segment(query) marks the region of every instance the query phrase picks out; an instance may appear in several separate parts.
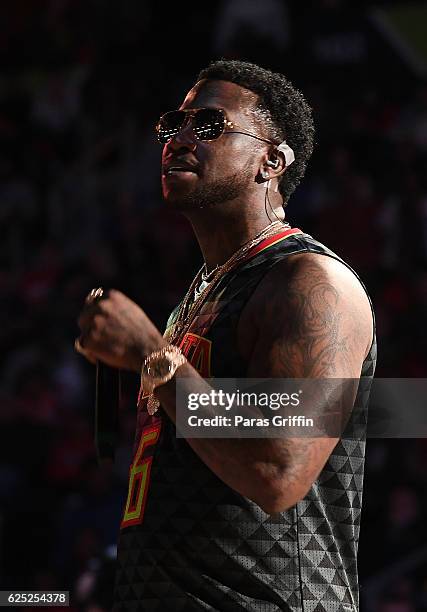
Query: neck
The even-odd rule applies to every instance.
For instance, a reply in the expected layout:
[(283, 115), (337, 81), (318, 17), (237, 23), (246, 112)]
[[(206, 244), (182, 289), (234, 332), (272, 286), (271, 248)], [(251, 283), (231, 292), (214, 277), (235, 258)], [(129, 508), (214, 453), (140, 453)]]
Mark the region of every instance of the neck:
[[(241, 210), (234, 213), (228, 209), (227, 214), (223, 214), (217, 209), (209, 209), (195, 212), (188, 216), (200, 246), (208, 272), (218, 265), (222, 265), (243, 245), (252, 239), (266, 227), (279, 219), (270, 211), (270, 219), (263, 209), (257, 214), (245, 212)], [(281, 219), (277, 211), (277, 215)]]

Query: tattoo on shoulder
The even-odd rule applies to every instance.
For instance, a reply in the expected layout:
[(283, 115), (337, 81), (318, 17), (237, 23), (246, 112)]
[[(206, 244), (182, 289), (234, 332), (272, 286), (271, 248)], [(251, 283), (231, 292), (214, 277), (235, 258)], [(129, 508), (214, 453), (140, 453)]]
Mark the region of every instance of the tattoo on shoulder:
[(351, 354), (349, 348), (349, 331), (344, 320), (344, 307), (341, 303), (339, 291), (331, 282), (319, 264), (314, 261), (304, 261), (304, 265), (299, 264), (297, 270), (288, 283), (284, 283), (283, 290), (279, 290), (278, 299), (272, 300), (270, 316), (280, 323), (281, 329), (277, 329), (279, 339), (274, 348), (274, 356), (279, 374), (285, 377), (333, 377), (349, 370), (349, 366)]

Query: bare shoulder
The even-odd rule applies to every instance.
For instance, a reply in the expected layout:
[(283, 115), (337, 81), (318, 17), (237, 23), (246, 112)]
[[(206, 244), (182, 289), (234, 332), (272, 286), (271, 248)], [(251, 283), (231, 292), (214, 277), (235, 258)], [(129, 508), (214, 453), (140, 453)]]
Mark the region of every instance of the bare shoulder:
[(369, 300), (360, 282), (352, 271), (340, 261), (328, 256), (312, 253), (300, 253), (289, 256), (274, 266), (261, 281), (242, 314), (238, 331), (240, 348), (251, 361), (251, 375), (310, 376), (359, 376), (361, 365), (369, 350), (373, 334), (373, 320)]

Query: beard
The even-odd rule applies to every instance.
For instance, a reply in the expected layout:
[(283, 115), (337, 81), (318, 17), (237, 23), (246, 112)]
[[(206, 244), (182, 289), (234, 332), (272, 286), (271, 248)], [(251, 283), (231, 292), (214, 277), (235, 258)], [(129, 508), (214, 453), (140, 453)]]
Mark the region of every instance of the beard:
[(241, 170), (223, 177), (206, 183), (188, 190), (184, 193), (178, 193), (174, 194), (168, 198), (179, 211), (188, 211), (198, 209), (211, 208), (216, 206), (233, 200), (240, 196), (248, 187), (253, 180), (252, 172), (251, 168), (252, 164), (250, 159), (242, 170)]

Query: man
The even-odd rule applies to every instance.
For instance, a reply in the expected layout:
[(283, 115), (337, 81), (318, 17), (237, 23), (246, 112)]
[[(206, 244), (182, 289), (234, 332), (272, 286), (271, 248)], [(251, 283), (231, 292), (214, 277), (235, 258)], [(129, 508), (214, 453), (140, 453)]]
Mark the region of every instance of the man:
[[(129, 489), (121, 526), (114, 610), (171, 610), (354, 611), (359, 608), (356, 560), (361, 503), (367, 396), (375, 365), (376, 347), (371, 303), (356, 274), (331, 251), (306, 234), (285, 224), (283, 208), (302, 176), (312, 151), (314, 132), (310, 109), (301, 94), (282, 76), (244, 62), (218, 60), (202, 72), (180, 107), (180, 111), (164, 115), (156, 128), (162, 145), (162, 185), (165, 204), (180, 210), (189, 219), (197, 236), (205, 263), (179, 307), (171, 315), (164, 338), (139, 306), (115, 290), (101, 300), (89, 299), (79, 320), (82, 333), (77, 346), (89, 360), (142, 372), (134, 458), (130, 468)], [(349, 426), (359, 425), (358, 436), (262, 439), (181, 439), (176, 437), (175, 381), (179, 377), (190, 388), (201, 384), (201, 377), (361, 378)]]

